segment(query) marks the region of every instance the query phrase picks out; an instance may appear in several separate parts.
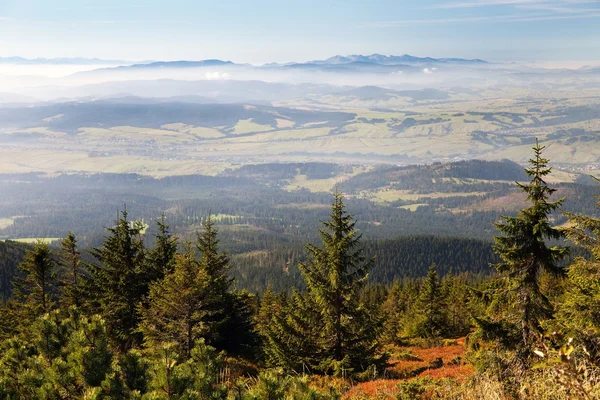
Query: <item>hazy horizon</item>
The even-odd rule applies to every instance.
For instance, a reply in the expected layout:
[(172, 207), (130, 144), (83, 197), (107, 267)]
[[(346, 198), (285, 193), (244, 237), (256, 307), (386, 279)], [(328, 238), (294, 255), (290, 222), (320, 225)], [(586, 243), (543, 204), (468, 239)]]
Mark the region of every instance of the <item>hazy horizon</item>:
[(248, 2), (222, 1), (218, 2), (175, 0), (166, 4), (160, 1), (130, 2), (107, 0), (102, 2), (61, 0), (50, 3), (39, 0), (5, 0), (0, 2), (0, 56), (18, 56), (33, 58), (78, 57), (135, 60), (225, 59), (243, 63), (291, 62), (326, 58), (336, 54), (410, 54), (435, 57), (481, 58), (495, 62), (567, 62), (590, 63), (598, 59), (597, 45), (600, 41), (600, 2), (592, 0), (432, 0), (391, 3), (384, 1), (293, 1), (282, 3), (271, 0)]

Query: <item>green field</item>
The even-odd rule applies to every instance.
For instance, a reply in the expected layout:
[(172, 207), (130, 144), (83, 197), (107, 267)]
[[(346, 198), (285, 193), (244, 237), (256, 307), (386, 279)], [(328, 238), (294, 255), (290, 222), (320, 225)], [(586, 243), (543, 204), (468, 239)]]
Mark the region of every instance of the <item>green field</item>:
[[(556, 93), (516, 87), (490, 87), (463, 93), (450, 91), (447, 100), (411, 99), (395, 95), (369, 98), (347, 95), (316, 95), (273, 103), (294, 111), (287, 116), (284, 109), (263, 109), (258, 106), (243, 106), (240, 117), (224, 114), (221, 121), (172, 122), (140, 127), (134, 123), (152, 124), (143, 120), (114, 126), (82, 125), (67, 133), (52, 125), (64, 119), (64, 113), (57, 111), (40, 121), (38, 127), (0, 131), (4, 137), (19, 138), (0, 149), (0, 173), (41, 171), (52, 174), (67, 172), (92, 172), (135, 173), (160, 177), (171, 175), (202, 174), (214, 175), (235, 164), (324, 161), (368, 165), (383, 163), (402, 164), (445, 162), (473, 158), (488, 160), (510, 159), (525, 164), (531, 155), (531, 145), (537, 137), (547, 148), (544, 154), (568, 174), (600, 170), (600, 112), (600, 97), (597, 89), (581, 87), (575, 84), (557, 89)], [(308, 182), (300, 176), (293, 182), (289, 182), (288, 190), (306, 188), (312, 191), (329, 191), (337, 181), (330, 179), (319, 182)], [(348, 118), (328, 120), (321, 116), (333, 111), (347, 113)], [(556, 179), (566, 181), (575, 179), (567, 174)]]

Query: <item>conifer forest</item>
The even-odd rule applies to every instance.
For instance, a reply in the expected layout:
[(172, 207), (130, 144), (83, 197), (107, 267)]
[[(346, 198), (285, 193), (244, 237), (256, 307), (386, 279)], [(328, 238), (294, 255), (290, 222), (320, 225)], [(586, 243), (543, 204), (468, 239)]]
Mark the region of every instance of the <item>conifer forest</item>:
[[(175, 235), (165, 214), (154, 219), (155, 227), (130, 217), (132, 205), (125, 205), (97, 245), (83, 249), (78, 236), (69, 231), (58, 241), (0, 242), (3, 299), (0, 311), (0, 399), (483, 399), (598, 399), (600, 394), (600, 222), (596, 215), (563, 211), (568, 198), (557, 196), (543, 146), (535, 144), (527, 168), (513, 173), (518, 182), (513, 184), (525, 199), (523, 208), (490, 222), (492, 242), (430, 236), (406, 237), (404, 242), (366, 240), (341, 185), (329, 198), (328, 213), (318, 221), (310, 241), (298, 250), (292, 242), (286, 254), (297, 253), (285, 274), (270, 274), (263, 285), (254, 284), (236, 263), (253, 263), (259, 259), (235, 257), (223, 248), (228, 231), (219, 216), (207, 213), (199, 218), (200, 226), (192, 235)], [(424, 273), (397, 275), (389, 266), (401, 262), (415, 266), (427, 256), (426, 247), (448, 259), (429, 263)], [(481, 258), (482, 267), (468, 268), (474, 254)]]

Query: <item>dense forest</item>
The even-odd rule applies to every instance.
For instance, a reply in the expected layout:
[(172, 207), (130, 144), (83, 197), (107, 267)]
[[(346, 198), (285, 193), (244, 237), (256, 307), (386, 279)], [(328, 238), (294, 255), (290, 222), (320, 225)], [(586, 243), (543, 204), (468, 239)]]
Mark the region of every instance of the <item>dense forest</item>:
[[(338, 399), (342, 398), (409, 399), (592, 399), (600, 397), (599, 247), (600, 221), (593, 216), (562, 211), (569, 200), (545, 181), (552, 171), (536, 142), (534, 156), (516, 188), (526, 197), (522, 208), (489, 223), (493, 241), (427, 235), (367, 240), (355, 215), (348, 213), (354, 204), (337, 190), (316, 216), (304, 247), (281, 239), (272, 255), (253, 250), (251, 238), (243, 242), (246, 251), (232, 254), (223, 250), (223, 243), (234, 242), (239, 231), (228, 230), (228, 223), (209, 213), (198, 217), (199, 227), (190, 235), (175, 235), (166, 214), (152, 221), (153, 226), (130, 216), (130, 203), (105, 230), (103, 238), (85, 252), (76, 234), (69, 232), (55, 248), (42, 239), (30, 246), (12, 242), (0, 242), (3, 301), (0, 310), (0, 399)], [(464, 342), (464, 351), (449, 360), (440, 356), (425, 363), (422, 354), (460, 348)], [(448, 368), (467, 373), (460, 378), (432, 378), (434, 372)], [(457, 168), (450, 176), (473, 173), (469, 168)], [(420, 363), (417, 369), (400, 368), (403, 362)], [(372, 384), (387, 390), (360, 392)], [(561, 219), (570, 222), (558, 228)], [(268, 234), (255, 240), (269, 240)]]

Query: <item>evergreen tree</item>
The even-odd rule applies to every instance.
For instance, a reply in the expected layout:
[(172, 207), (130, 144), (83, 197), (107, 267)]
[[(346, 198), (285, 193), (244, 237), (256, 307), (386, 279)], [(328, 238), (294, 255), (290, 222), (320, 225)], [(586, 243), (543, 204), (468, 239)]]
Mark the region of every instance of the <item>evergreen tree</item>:
[(143, 242), (143, 225), (138, 222), (130, 222), (127, 218), (127, 213), (125, 209), (114, 227), (106, 228), (109, 233), (101, 247), (92, 250), (91, 253), (100, 264), (90, 266), (91, 280), (89, 281), (88, 296), (94, 296), (95, 312), (99, 313), (106, 321), (110, 336), (114, 339), (120, 350), (124, 352), (135, 345), (141, 342), (141, 335), (135, 333), (139, 320), (138, 304), (144, 299), (148, 290), (146, 252)]
[(416, 334), (422, 337), (431, 338), (439, 337), (446, 333), (447, 324), (445, 312), (445, 301), (442, 291), (442, 286), (434, 263), (429, 268), (427, 275), (421, 286), (420, 295), (418, 299), (417, 308), (418, 321), (416, 329)]
[(211, 287), (218, 301), (230, 290), (233, 280), (229, 275), (230, 265), (230, 260), (228, 254), (219, 252), (219, 246), (218, 231), (215, 227), (215, 221), (210, 214), (202, 224), (202, 230), (197, 236), (197, 248), (200, 253), (200, 265), (206, 272), (210, 280)]
[(308, 243), (307, 248), (310, 255), (310, 262), (298, 265), (307, 286), (305, 295), (294, 291), (291, 301), (286, 308), (286, 312), (268, 335), (272, 355), (279, 360), (280, 364), (296, 368), (306, 366), (312, 370), (324, 372), (334, 371), (340, 373), (343, 369), (361, 371), (380, 360), (375, 357), (379, 347), (377, 338), (382, 322), (377, 315), (371, 315), (360, 302), (360, 290), (364, 287), (372, 260), (367, 260), (360, 245), (361, 236), (355, 228), (355, 223), (352, 216), (345, 212), (342, 193), (335, 192), (329, 220), (323, 223), (324, 229), (319, 230), (323, 248)]
[[(570, 225), (565, 231), (568, 238), (589, 251), (590, 258), (577, 257), (568, 268), (568, 274), (567, 290), (560, 302), (556, 317), (560, 325), (570, 336), (575, 338), (586, 347), (589, 359), (600, 366), (600, 219), (589, 216), (567, 213)], [(596, 206), (600, 209), (600, 197)]]
[(214, 348), (206, 345), (203, 340), (198, 340), (193, 348), (189, 357), (183, 361), (172, 344), (166, 344), (152, 354), (154, 359), (152, 364), (148, 398), (160, 400), (181, 399), (227, 399), (227, 390), (219, 381), (223, 360)]
[(77, 247), (77, 241), (75, 236), (72, 232), (68, 232), (67, 237), (61, 240), (60, 264), (63, 269), (64, 276), (59, 283), (62, 288), (61, 299), (61, 307), (66, 308), (73, 305), (77, 307), (81, 307), (81, 267), (80, 254)]
[(151, 284), (148, 300), (148, 309), (139, 307), (142, 314), (142, 322), (140, 328), (150, 347), (166, 342), (173, 342), (177, 344), (176, 352), (187, 358), (191, 357), (191, 352), (195, 342), (204, 337), (215, 327), (210, 318), (212, 315), (211, 306), (214, 302), (212, 298), (211, 281), (206, 271), (196, 259), (196, 255), (192, 245), (188, 244), (183, 254), (176, 254), (174, 270), (166, 275), (164, 279)]
[(519, 361), (527, 363), (534, 349), (533, 345), (543, 332), (542, 322), (553, 317), (553, 308), (547, 297), (540, 289), (539, 280), (542, 273), (560, 275), (565, 273), (558, 263), (567, 253), (567, 248), (549, 245), (547, 240), (560, 240), (564, 235), (561, 230), (552, 227), (549, 219), (551, 213), (558, 210), (564, 199), (551, 202), (550, 197), (556, 190), (548, 186), (544, 178), (551, 173), (551, 168), (547, 166), (548, 160), (542, 157), (543, 148), (536, 140), (536, 145), (533, 149), (535, 157), (529, 161), (531, 167), (524, 169), (531, 179), (527, 184), (516, 183), (527, 196), (527, 201), (531, 203), (529, 207), (520, 211), (516, 217), (503, 216), (496, 226), (502, 235), (495, 237), (494, 249), (503, 261), (495, 266), (497, 270), (506, 280), (507, 285), (495, 295), (491, 312), (496, 315), (493, 321), (478, 320), (486, 339), (496, 339), (506, 350), (516, 350)]
[(227, 253), (220, 252), (219, 247), (218, 231), (215, 227), (215, 222), (210, 214), (202, 223), (202, 230), (197, 236), (197, 248), (200, 254), (199, 265), (208, 278), (210, 292), (208, 309), (209, 313), (209, 321), (212, 327), (206, 336), (207, 343), (219, 349), (240, 355), (250, 355), (257, 341), (252, 324), (253, 312), (253, 296), (245, 292), (232, 291), (234, 280), (230, 276), (230, 259)]
[(446, 275), (442, 281), (443, 290), (445, 299), (445, 304), (446, 334), (453, 337), (463, 336), (469, 333), (472, 322), (470, 315), (469, 302), (470, 298), (467, 286), (463, 276), (450, 276)]
[(387, 343), (394, 344), (398, 342), (404, 326), (404, 315), (406, 312), (409, 304), (405, 296), (406, 293), (400, 281), (394, 281), (388, 293), (388, 295), (385, 301), (382, 305), (382, 309), (385, 317), (385, 321), (383, 329), (382, 339)]
[(54, 306), (55, 269), (56, 265), (53, 254), (47, 242), (39, 240), (35, 244), (32, 250), (27, 251), (25, 259), (19, 266), (22, 277), (15, 279), (16, 296), (21, 300), (22, 317), (26, 319), (20, 322), (32, 321), (39, 316), (51, 310)]
[(173, 270), (175, 261), (175, 255), (177, 251), (177, 237), (170, 232), (169, 227), (166, 223), (164, 212), (159, 220), (156, 221), (158, 232), (155, 236), (155, 241), (154, 248), (148, 253), (148, 260), (150, 265), (148, 269), (148, 282), (154, 282), (160, 280), (167, 274)]
[(260, 303), (254, 319), (257, 332), (262, 336), (266, 336), (270, 324), (275, 316), (281, 308), (281, 301), (272, 289), (270, 285), (268, 285), (260, 299)]

